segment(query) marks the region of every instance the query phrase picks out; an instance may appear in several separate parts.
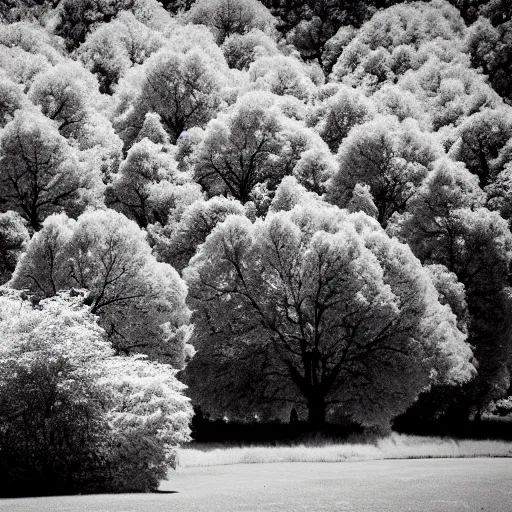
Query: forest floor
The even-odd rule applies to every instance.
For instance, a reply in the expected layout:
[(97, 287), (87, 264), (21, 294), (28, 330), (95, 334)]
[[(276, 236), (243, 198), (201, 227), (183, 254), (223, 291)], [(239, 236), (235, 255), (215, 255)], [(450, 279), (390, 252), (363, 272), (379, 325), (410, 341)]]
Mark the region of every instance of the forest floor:
[(373, 442), (363, 442), (356, 437), (345, 443), (333, 443), (327, 440), (313, 441), (302, 444), (270, 446), (240, 446), (211, 443), (192, 443), (179, 451), (179, 464), (181, 468), (238, 464), (294, 462), (336, 462), (395, 459), (442, 458), (499, 457), (512, 457), (512, 441), (480, 440), (458, 440), (450, 438), (410, 436), (393, 433), (387, 437), (377, 439)]
[(443, 512), (468, 511), (510, 512), (512, 471), (511, 460), (504, 458), (473, 458), (467, 459), (379, 460), (328, 464), (316, 463), (239, 464), (210, 467), (196, 467), (182, 468), (172, 474), (162, 485), (160, 493), (80, 496), (0, 500), (0, 511), (4, 512), (156, 512), (232, 512), (236, 511), (279, 512), (319, 511), (386, 512)]

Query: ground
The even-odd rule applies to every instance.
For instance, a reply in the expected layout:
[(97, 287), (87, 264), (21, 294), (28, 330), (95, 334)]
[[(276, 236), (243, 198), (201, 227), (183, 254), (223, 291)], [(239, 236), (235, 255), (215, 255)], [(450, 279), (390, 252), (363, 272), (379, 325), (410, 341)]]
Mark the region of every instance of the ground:
[(236, 511), (315, 512), (319, 511), (386, 512), (438, 512), (473, 511), (510, 512), (512, 500), (512, 460), (504, 458), (477, 458), (473, 459), (446, 459), (390, 460), (335, 463), (285, 463), (232, 465), (197, 468), (185, 468), (171, 474), (169, 480), (163, 483), (159, 493), (144, 495), (104, 495), (0, 500), (0, 512), (166, 512), (229, 512)]

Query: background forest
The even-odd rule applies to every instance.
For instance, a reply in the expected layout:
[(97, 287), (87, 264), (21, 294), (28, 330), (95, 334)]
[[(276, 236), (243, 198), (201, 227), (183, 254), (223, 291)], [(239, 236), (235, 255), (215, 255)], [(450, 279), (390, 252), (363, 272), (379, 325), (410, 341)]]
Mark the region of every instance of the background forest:
[(328, 424), (386, 428), (399, 416), (413, 422), (479, 420), (484, 413), (511, 411), (510, 374), (512, 367), (512, 10), (507, 0), (360, 1), (258, 0), (0, 0), (0, 286), (0, 479), (10, 493), (153, 490), (176, 462), (176, 446), (189, 440), (193, 406), (201, 417), (243, 422), (289, 421), (291, 414), (315, 431)]

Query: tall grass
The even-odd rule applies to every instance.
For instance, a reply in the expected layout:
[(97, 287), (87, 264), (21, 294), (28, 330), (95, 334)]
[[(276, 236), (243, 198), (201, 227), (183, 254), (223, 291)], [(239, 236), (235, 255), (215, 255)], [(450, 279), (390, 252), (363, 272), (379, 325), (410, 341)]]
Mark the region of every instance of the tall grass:
[(484, 440), (457, 440), (445, 438), (411, 436), (394, 433), (373, 442), (351, 442), (336, 444), (319, 443), (288, 446), (212, 447), (208, 445), (194, 444), (179, 450), (179, 467), (193, 467), (236, 464), (290, 462), (334, 462), (391, 459), (424, 458), (496, 457), (512, 457), (512, 442)]

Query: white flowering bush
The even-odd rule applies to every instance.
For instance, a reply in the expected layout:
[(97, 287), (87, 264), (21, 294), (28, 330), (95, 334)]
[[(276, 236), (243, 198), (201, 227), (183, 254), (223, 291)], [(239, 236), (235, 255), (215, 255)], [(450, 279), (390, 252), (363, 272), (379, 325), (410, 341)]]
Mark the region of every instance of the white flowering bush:
[(114, 356), (113, 351), (95, 317), (83, 303), (81, 294), (66, 293), (34, 304), (5, 289), (0, 294), (0, 478), (4, 495), (106, 491), (154, 491), (169, 469), (176, 465), (175, 447), (188, 439), (192, 409), (182, 393), (184, 386), (177, 381), (174, 370), (167, 365), (151, 362), (139, 356), (125, 357)]
[(160, 481), (166, 477), (169, 468), (177, 466), (176, 447), (189, 440), (189, 425), (192, 410), (187, 398), (181, 394), (185, 386), (175, 378), (175, 370), (170, 370), (168, 365), (149, 361), (143, 356), (134, 356), (127, 358), (111, 358), (106, 362), (107, 372), (101, 381), (102, 385), (109, 390), (111, 404), (106, 416), (109, 425), (110, 483), (111, 489), (117, 491), (143, 491), (156, 489)]

